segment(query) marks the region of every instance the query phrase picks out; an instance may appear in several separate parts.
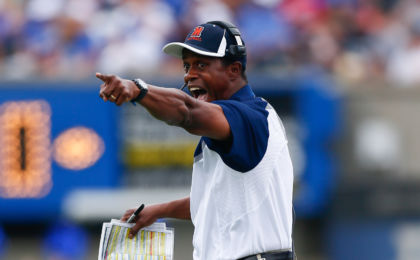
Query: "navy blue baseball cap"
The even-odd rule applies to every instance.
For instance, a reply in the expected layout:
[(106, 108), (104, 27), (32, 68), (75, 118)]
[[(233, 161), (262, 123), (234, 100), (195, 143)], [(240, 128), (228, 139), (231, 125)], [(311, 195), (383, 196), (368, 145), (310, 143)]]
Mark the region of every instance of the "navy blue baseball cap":
[(183, 50), (187, 49), (197, 54), (205, 56), (216, 57), (223, 57), (228, 56), (230, 59), (240, 61), (243, 67), (246, 68), (246, 54), (244, 55), (234, 56), (229, 53), (229, 49), (231, 45), (244, 45), (244, 44), (241, 38), (230, 34), (227, 29), (215, 24), (206, 23), (195, 27), (187, 36), (184, 42), (174, 42), (166, 44), (163, 48), (164, 52), (170, 55), (178, 58), (182, 58)]

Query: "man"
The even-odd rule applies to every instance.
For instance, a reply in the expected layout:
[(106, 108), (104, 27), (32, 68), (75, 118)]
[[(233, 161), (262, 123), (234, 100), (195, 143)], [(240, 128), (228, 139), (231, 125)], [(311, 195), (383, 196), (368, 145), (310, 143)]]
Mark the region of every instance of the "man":
[[(109, 100), (119, 105), (125, 102), (134, 100), (146, 108), (154, 117), (171, 125), (182, 127), (191, 134), (202, 136), (194, 154), (193, 176), (190, 197), (161, 204), (148, 206), (140, 213), (132, 230), (131, 237), (141, 228), (151, 224), (159, 218), (167, 217), (185, 219), (191, 219), (195, 227), (193, 241), (195, 259), (211, 260), (216, 259), (292, 259), (292, 198), (293, 172), (284, 129), (280, 120), (273, 108), (265, 100), (256, 97), (247, 83), (245, 72), (247, 55), (238, 29), (230, 24), (216, 21), (197, 26), (189, 34), (184, 43), (169, 43), (163, 49), (165, 53), (182, 58), (185, 70), (184, 80), (192, 97), (180, 90), (165, 88), (149, 85), (140, 80), (127, 80), (111, 75), (96, 74), (104, 82), (101, 86), (100, 95), (105, 101)], [(125, 221), (135, 210), (131, 209), (126, 212), (121, 219)]]

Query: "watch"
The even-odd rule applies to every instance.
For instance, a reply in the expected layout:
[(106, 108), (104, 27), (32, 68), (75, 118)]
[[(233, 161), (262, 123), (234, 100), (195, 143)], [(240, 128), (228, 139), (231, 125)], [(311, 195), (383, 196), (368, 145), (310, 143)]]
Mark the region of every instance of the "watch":
[(143, 80), (139, 79), (134, 79), (132, 80), (135, 84), (140, 90), (140, 94), (136, 97), (131, 100), (131, 102), (140, 102), (144, 97), (147, 93), (148, 91), (148, 87), (146, 83)]

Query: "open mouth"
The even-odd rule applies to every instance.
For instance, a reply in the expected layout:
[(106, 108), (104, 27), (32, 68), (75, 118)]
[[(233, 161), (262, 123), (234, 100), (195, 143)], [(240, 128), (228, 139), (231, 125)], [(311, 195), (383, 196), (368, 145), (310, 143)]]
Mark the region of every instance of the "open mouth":
[(190, 87), (189, 90), (192, 96), (197, 99), (200, 100), (204, 100), (204, 102), (207, 98), (207, 91), (204, 89), (197, 87)]

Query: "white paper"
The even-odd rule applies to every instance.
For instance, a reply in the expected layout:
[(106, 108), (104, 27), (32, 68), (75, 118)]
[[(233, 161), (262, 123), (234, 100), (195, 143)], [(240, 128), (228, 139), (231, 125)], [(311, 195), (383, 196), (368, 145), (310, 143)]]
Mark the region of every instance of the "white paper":
[(124, 260), (129, 259), (141, 260), (145, 259), (149, 260), (173, 260), (174, 235), (174, 228), (167, 228), (165, 223), (161, 222), (157, 222), (140, 230), (132, 240), (127, 237), (130, 230), (135, 224), (112, 219), (110, 223), (103, 223), (101, 238), (99, 249), (98, 260), (109, 260), (120, 259)]

